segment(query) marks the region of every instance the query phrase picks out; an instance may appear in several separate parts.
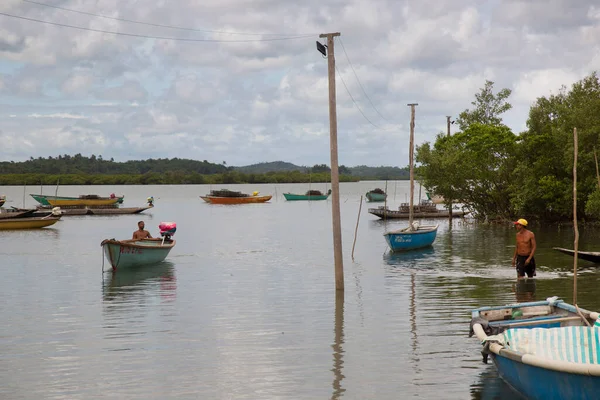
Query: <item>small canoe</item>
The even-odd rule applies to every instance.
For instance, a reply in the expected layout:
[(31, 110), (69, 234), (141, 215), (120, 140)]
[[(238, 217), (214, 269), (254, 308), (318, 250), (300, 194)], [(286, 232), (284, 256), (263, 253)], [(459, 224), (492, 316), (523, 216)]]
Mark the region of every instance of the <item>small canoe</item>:
[[(600, 252), (595, 252), (579, 251), (578, 249), (578, 258), (595, 263), (600, 263)], [(553, 247), (553, 249), (568, 255), (574, 256), (574, 250), (556, 247)]]
[(157, 264), (165, 260), (171, 250), (175, 245), (175, 240), (169, 239), (154, 238), (152, 239), (130, 240), (123, 240), (107, 239), (102, 241), (101, 244), (105, 256), (113, 268), (113, 270)]
[(312, 191), (314, 192), (309, 191), (305, 194), (301, 194), (283, 193), (284, 196), (287, 201), (308, 201), (327, 200), (331, 193), (331, 189), (325, 194), (317, 194), (321, 192)]
[(419, 226), (415, 229), (406, 228), (394, 231), (386, 232), (384, 236), (391, 251), (402, 251), (413, 250), (427, 247), (432, 245), (435, 240), (437, 233), (438, 225), (433, 226)]
[(263, 203), (269, 201), (272, 197), (272, 195), (260, 196), (235, 197), (226, 197), (212, 196), (200, 196), (205, 202), (213, 204), (238, 204), (259, 203)]
[[(483, 351), (478, 350), (485, 364), (491, 358), (500, 376), (508, 385), (521, 394), (523, 398), (539, 400), (568, 399), (597, 399), (600, 392), (600, 366), (597, 346), (599, 313), (590, 311), (565, 303), (555, 297), (543, 301), (520, 303), (494, 307), (483, 307), (472, 311), (469, 337), (475, 335), (483, 347)], [(587, 320), (588, 326), (584, 323), (582, 316)]]
[[(97, 216), (102, 215), (114, 215), (137, 214), (141, 213), (153, 207), (154, 206), (136, 207), (124, 207), (120, 208), (115, 206), (116, 207), (72, 207), (60, 208), (64, 216), (78, 216), (93, 215)], [(51, 211), (47, 207), (38, 207), (36, 215), (42, 215)]]
[(49, 216), (45, 217), (32, 217), (18, 218), (0, 219), (0, 230), (32, 229), (37, 229), (42, 228), (53, 225), (59, 220), (60, 220), (61, 216)]
[(37, 194), (30, 194), (31, 197), (43, 206), (92, 206), (116, 204), (122, 204), (124, 200), (124, 196), (102, 197), (95, 195), (82, 195), (78, 197), (56, 196)]
[(382, 202), (386, 200), (387, 194), (380, 189), (376, 190), (378, 189), (367, 192), (365, 196), (368, 202)]
[[(369, 213), (378, 217), (382, 219), (409, 219), (409, 212), (406, 212), (398, 210), (392, 210), (382, 207), (376, 208), (369, 208), (368, 211)], [(415, 211), (413, 215), (414, 218), (448, 218), (449, 214), (448, 210), (438, 210), (436, 211)], [(457, 210), (453, 210), (452, 214), (453, 218), (459, 218), (464, 216), (468, 214), (468, 211)]]

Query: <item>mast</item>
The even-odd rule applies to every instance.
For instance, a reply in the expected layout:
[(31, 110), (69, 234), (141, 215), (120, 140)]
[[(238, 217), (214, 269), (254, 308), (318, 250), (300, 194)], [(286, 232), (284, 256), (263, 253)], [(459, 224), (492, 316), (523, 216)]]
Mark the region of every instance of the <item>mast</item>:
[(414, 203), (413, 199), (414, 195), (414, 161), (413, 163), (414, 155), (414, 143), (415, 111), (415, 107), (419, 103), (412, 103), (407, 105), (411, 107), (410, 135), (409, 154), (410, 187), (409, 210), (409, 228), (412, 229), (412, 227), (414, 216), (414, 209), (413, 211)]

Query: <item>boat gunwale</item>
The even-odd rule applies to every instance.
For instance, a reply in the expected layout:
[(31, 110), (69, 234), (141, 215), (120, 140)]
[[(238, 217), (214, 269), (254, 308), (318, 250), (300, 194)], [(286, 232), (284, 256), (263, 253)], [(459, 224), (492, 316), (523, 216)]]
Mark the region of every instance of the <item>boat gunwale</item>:
[(415, 231), (403, 231), (404, 228), (401, 230), (385, 232), (383, 235), (385, 236), (392, 235), (407, 235), (424, 234), (428, 234), (437, 231), (439, 225), (428, 225), (426, 226), (421, 226)]
[(131, 248), (146, 249), (169, 249), (175, 246), (176, 241), (172, 239), (168, 241), (165, 240), (164, 243), (159, 246), (153, 246), (139, 245), (132, 242), (146, 241), (151, 242), (162, 242), (162, 239), (158, 238), (153, 238), (151, 239), (130, 239), (122, 240), (110, 239), (106, 239), (101, 242), (101, 247), (104, 247), (106, 245), (118, 245)]

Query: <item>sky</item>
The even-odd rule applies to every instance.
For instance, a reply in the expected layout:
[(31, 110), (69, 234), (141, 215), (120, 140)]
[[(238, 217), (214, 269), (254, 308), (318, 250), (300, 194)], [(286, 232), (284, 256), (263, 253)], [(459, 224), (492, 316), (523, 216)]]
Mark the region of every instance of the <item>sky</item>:
[(591, 0), (205, 0), (26, 0), (1, 0), (0, 5), (0, 161), (15, 161), (66, 154), (100, 155), (120, 161), (153, 158), (187, 158), (239, 166), (281, 160), (301, 165), (330, 164), (327, 60), (315, 48), (320, 33), (341, 32), (335, 47), (339, 163), (348, 166), (408, 165), (410, 103), (416, 103), (415, 143), (433, 142), (437, 134), (446, 130), (446, 116), (457, 117), (471, 102), (487, 79), (495, 82), (494, 89), (510, 88), (513, 109), (504, 114), (504, 122), (517, 134), (525, 130), (529, 108), (538, 97), (551, 95), (600, 68), (600, 3)]

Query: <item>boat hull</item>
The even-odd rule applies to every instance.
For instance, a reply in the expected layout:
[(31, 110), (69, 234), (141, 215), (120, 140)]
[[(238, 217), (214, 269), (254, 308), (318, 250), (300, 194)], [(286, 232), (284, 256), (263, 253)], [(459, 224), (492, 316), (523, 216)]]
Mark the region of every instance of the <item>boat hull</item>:
[[(86, 207), (68, 208), (61, 208), (61, 211), (64, 216), (77, 216), (92, 215), (96, 216), (105, 215), (115, 215), (136, 214), (140, 213), (154, 207), (152, 206), (147, 206), (145, 207), (126, 207), (118, 208), (120, 207), (90, 208)], [(39, 214), (46, 213), (50, 212), (50, 209), (41, 207), (37, 209)]]
[(53, 225), (59, 220), (60, 220), (60, 216), (51, 216), (47, 217), (38, 217), (18, 218), (0, 219), (0, 230), (7, 230), (30, 229), (38, 229)]
[(327, 200), (329, 196), (330, 195), (311, 195), (313, 196), (288, 193), (284, 193), (283, 195), (287, 201), (312, 201)]
[(365, 196), (368, 202), (383, 202), (386, 200), (387, 194), (375, 193), (371, 192), (367, 192)]
[(433, 227), (421, 227), (416, 231), (402, 231), (388, 232), (384, 234), (387, 244), (393, 252), (413, 250), (431, 246), (435, 240), (438, 226), (437, 225)]
[(112, 239), (102, 241), (101, 245), (105, 256), (114, 270), (121, 269), (127, 269), (160, 263), (166, 258), (171, 250), (176, 245), (174, 240), (162, 242), (162, 239), (125, 240), (119, 241)]
[(111, 198), (105, 198), (101, 197), (97, 199), (84, 199), (77, 197), (55, 196), (36, 194), (30, 194), (30, 196), (39, 203), (44, 206), (86, 206), (119, 204), (123, 203), (124, 197), (122, 196)]
[[(578, 258), (581, 259), (595, 263), (600, 263), (600, 252), (592, 252), (578, 251)], [(574, 250), (562, 248), (554, 247), (553, 249), (568, 255), (574, 256)]]
[(271, 194), (266, 196), (259, 196), (237, 197), (228, 197), (206, 196), (200, 196), (205, 202), (213, 204), (242, 204), (259, 203), (263, 203), (268, 201), (272, 198)]
[[(368, 211), (369, 213), (378, 217), (382, 219), (409, 219), (409, 213), (407, 212), (392, 210), (381, 208), (370, 208)], [(446, 210), (440, 210), (435, 212), (415, 212), (413, 215), (414, 218), (448, 218), (450, 213)], [(464, 216), (468, 214), (468, 212), (460, 210), (453, 210), (452, 214), (453, 218), (459, 218)]]

